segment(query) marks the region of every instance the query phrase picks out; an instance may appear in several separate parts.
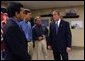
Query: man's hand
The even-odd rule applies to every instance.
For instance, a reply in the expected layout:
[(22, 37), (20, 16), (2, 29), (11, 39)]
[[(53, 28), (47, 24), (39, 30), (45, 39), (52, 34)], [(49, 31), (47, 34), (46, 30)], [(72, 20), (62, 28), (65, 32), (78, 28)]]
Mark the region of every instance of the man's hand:
[(51, 50), (53, 48), (49, 45), (48, 44), (48, 49)]
[(40, 36), (39, 38), (38, 36), (38, 39), (39, 41), (43, 39), (44, 38)]
[(71, 48), (69, 47), (68, 46), (66, 50), (68, 54), (69, 53), (71, 52)]
[(43, 35), (44, 40), (45, 39), (45, 35)]

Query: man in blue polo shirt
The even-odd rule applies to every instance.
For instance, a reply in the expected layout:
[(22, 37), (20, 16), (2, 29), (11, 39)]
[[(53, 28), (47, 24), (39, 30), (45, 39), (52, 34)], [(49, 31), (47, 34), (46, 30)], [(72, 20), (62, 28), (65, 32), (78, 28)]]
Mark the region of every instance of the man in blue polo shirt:
[(31, 11), (29, 9), (25, 9), (23, 13), (24, 15), (24, 21), (22, 21), (20, 22), (20, 26), (23, 30), (25, 35), (28, 42), (28, 52), (31, 56), (32, 58), (33, 50), (33, 45), (32, 36), (32, 32), (31, 23), (29, 21), (31, 17)]

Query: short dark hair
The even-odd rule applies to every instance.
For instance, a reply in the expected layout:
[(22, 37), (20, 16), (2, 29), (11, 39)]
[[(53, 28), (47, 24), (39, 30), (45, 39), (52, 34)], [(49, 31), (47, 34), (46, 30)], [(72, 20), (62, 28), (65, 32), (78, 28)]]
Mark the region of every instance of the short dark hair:
[(1, 12), (6, 13), (7, 13), (7, 9), (5, 8), (1, 8)]
[(28, 9), (24, 9), (24, 12), (23, 13), (27, 15), (27, 13), (31, 13), (32, 12)]
[(19, 3), (14, 2), (10, 2), (7, 8), (7, 12), (9, 17), (14, 17), (16, 12), (19, 13), (20, 13), (21, 9), (19, 8), (23, 8), (23, 5)]

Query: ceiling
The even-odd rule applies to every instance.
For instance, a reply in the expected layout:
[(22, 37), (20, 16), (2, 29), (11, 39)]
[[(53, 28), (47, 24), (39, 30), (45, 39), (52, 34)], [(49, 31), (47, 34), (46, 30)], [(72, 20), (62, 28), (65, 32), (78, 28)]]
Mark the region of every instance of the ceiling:
[[(84, 5), (84, 1), (14, 1), (14, 2), (19, 2), (23, 4), (25, 8), (28, 8), (33, 10), (35, 10), (35, 9), (44, 9), (44, 8), (55, 8), (55, 7), (69, 7), (69, 6), (78, 6), (78, 5)], [(12, 1), (13, 2), (13, 1)]]

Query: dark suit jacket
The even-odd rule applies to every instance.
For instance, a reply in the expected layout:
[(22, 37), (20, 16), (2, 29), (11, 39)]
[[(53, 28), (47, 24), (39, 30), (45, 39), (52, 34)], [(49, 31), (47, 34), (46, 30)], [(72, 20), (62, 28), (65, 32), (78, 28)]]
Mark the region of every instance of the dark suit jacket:
[(39, 39), (37, 38), (41, 36), (42, 38), (44, 34), (45, 35), (47, 39), (48, 35), (48, 29), (43, 25), (40, 26), (34, 25), (32, 29), (33, 39), (33, 40), (37, 40)]
[(66, 49), (66, 47), (71, 47), (71, 40), (72, 38), (69, 24), (68, 22), (61, 20), (60, 25), (59, 23), (58, 33), (56, 35), (56, 31), (55, 24), (54, 22), (51, 22), (50, 27), (49, 42), (49, 44), (53, 46), (51, 47), (54, 49), (56, 49), (60, 51), (65, 51)]
[(29, 60), (29, 56), (27, 50), (27, 41), (23, 32), (23, 30), (22, 32), (19, 26), (18, 26), (16, 22), (11, 19), (10, 18), (7, 22), (5, 30), (4, 39), (7, 49), (8, 53), (8, 56), (12, 56), (11, 57), (7, 59), (20, 60)]

